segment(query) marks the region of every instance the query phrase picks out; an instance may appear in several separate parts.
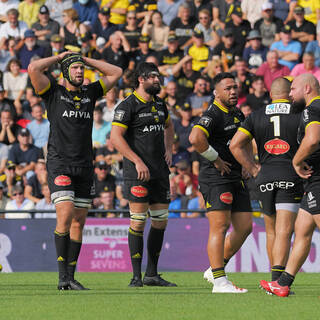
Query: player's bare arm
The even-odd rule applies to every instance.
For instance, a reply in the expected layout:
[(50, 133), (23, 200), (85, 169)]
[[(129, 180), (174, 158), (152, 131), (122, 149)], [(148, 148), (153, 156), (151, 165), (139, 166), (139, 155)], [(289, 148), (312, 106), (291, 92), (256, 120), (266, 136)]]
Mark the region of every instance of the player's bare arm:
[(242, 167), (254, 177), (256, 177), (258, 173), (260, 170), (260, 165), (256, 163), (255, 162), (253, 157), (251, 139), (248, 135), (240, 131), (237, 131), (235, 135), (234, 135), (232, 139), (229, 147), (231, 152), (235, 158), (242, 166)]
[(294, 157), (292, 162), (295, 170), (300, 177), (306, 179), (310, 177), (313, 171), (304, 160), (307, 158), (318, 149), (320, 140), (320, 125), (316, 123), (311, 123), (306, 129), (306, 133), (297, 152)]
[(109, 90), (117, 83), (117, 82), (122, 75), (122, 70), (121, 68), (114, 65), (108, 63), (102, 60), (98, 60), (86, 57), (82, 57), (86, 65), (90, 66), (99, 71), (103, 74), (103, 77), (101, 78), (105, 85), (108, 91)]
[(148, 181), (150, 178), (150, 173), (148, 168), (144, 163), (140, 157), (130, 148), (128, 144), (124, 138), (124, 135), (126, 131), (126, 128), (121, 127), (117, 126), (112, 126), (111, 134), (110, 138), (112, 143), (117, 150), (126, 158), (134, 163), (135, 163), (136, 168), (138, 176), (137, 177), (138, 180)]
[(165, 158), (168, 165), (170, 167), (172, 163), (172, 149), (174, 133), (174, 129), (173, 124), (170, 118), (167, 119), (164, 134), (165, 150)]
[[(205, 134), (202, 130), (196, 127), (194, 127), (191, 132), (189, 139), (190, 142), (198, 153), (202, 154), (207, 151), (210, 147)], [(221, 175), (228, 174), (232, 171), (231, 170), (230, 168), (231, 164), (227, 162), (222, 160), (218, 155), (217, 157), (213, 162), (212, 160), (213, 164), (217, 169), (217, 170), (221, 172)]]

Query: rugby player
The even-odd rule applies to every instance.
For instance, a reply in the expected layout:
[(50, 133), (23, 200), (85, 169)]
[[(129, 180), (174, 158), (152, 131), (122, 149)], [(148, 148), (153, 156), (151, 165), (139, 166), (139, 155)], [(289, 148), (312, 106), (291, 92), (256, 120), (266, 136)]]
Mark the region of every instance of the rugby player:
[[(249, 194), (242, 180), (240, 164), (233, 157), (229, 149), (229, 143), (244, 118), (243, 114), (236, 107), (238, 99), (237, 92), (238, 88), (233, 75), (229, 73), (220, 73), (213, 79), (215, 100), (193, 128), (189, 138), (196, 151), (201, 154), (199, 180), (200, 190), (205, 200), (210, 229), (207, 250), (213, 277), (213, 293), (246, 293), (247, 289), (238, 288), (227, 279), (224, 268), (229, 259), (238, 251), (252, 229), (252, 218)], [(227, 231), (232, 223), (233, 229), (226, 238)]]
[(312, 75), (307, 73), (299, 76), (293, 80), (290, 93), (294, 104), (300, 108), (306, 105), (301, 118), (301, 122), (298, 133), (298, 141), (301, 142), (292, 162), (295, 170), (298, 175), (305, 180), (304, 189), (304, 193), (298, 213), (294, 228), (295, 236), (293, 247), (286, 266), (285, 270), (277, 281), (268, 282), (261, 279), (260, 283), (261, 287), (267, 291), (281, 297), (287, 297), (290, 293), (290, 288), (294, 280), (295, 276), (302, 266), (306, 259), (310, 250), (312, 237), (315, 227), (320, 227), (320, 151), (319, 147), (320, 139), (320, 88), (318, 80)]
[[(296, 136), (298, 129), (302, 110), (295, 110), (289, 102), (290, 81), (283, 78), (278, 78), (272, 82), (270, 95), (273, 102), (248, 116), (231, 141), (230, 149), (237, 161), (255, 178), (255, 182), (258, 188), (258, 198), (261, 204), (266, 229), (267, 251), (271, 267), (272, 282), (277, 280), (285, 268), (289, 253), (294, 224), (299, 207), (303, 192), (302, 181), (295, 171), (292, 165), (292, 160), (298, 148), (298, 144)], [(249, 150), (252, 139), (256, 141), (259, 159), (259, 163), (255, 162)]]
[[(136, 90), (116, 108), (112, 124), (111, 137), (112, 144), (124, 157), (124, 190), (125, 198), (129, 200), (130, 214), (130, 224), (128, 240), (133, 272), (133, 277), (129, 285), (131, 287), (140, 287), (144, 285), (155, 286), (177, 286), (173, 283), (165, 280), (156, 272), (168, 217), (168, 205), (170, 201), (169, 172), (168, 165), (171, 164), (174, 130), (165, 102), (156, 96), (160, 91), (160, 75), (156, 66), (152, 63), (143, 62), (135, 70), (135, 84)], [(147, 267), (143, 280), (141, 274), (141, 266), (143, 251), (143, 235), (146, 219), (149, 214), (151, 221), (151, 227), (149, 232), (147, 245), (148, 257)]]
[[(93, 112), (96, 100), (104, 95), (118, 80), (122, 74), (122, 69), (100, 60), (91, 59), (71, 52), (65, 52), (58, 55), (34, 61), (29, 65), (28, 70), (33, 87), (44, 101), (47, 109), (48, 119), (50, 123), (50, 132), (48, 144), (47, 166), (48, 174), (48, 182), (52, 200), (56, 208), (57, 222), (54, 234), (59, 273), (58, 290), (85, 290), (86, 288), (73, 278), (82, 242), (82, 232), (94, 192), (93, 179), (93, 162), (92, 139)], [(60, 63), (65, 81), (65, 86), (58, 85), (54, 80), (50, 79), (44, 74), (45, 70), (55, 63)], [(85, 64), (104, 74), (100, 80), (88, 85), (83, 85)]]

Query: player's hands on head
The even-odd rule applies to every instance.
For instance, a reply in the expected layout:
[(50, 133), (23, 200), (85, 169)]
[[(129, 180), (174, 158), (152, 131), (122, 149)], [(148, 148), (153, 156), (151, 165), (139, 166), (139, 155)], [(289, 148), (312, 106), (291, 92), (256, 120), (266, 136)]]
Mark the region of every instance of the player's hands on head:
[(144, 163), (142, 160), (138, 162), (137, 162), (135, 166), (136, 166), (136, 170), (138, 175), (137, 178), (139, 180), (145, 181), (149, 181), (150, 179), (150, 173), (148, 168)]
[(58, 57), (58, 61), (61, 62), (66, 55), (71, 54), (76, 54), (75, 52), (69, 51), (65, 51), (61, 53), (56, 57)]
[(304, 179), (308, 179), (312, 174), (313, 172), (312, 168), (305, 162), (298, 163), (298, 164), (293, 161), (293, 166), (296, 172), (300, 177)]
[(223, 161), (219, 156), (213, 163), (215, 167), (216, 167), (218, 171), (220, 171), (222, 177), (225, 174), (229, 174), (231, 171), (230, 166), (231, 168), (231, 164), (225, 161)]

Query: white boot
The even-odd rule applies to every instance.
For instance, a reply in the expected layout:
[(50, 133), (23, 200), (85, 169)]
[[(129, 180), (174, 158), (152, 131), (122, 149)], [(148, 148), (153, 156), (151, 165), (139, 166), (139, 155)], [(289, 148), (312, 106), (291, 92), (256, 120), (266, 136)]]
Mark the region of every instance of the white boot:
[(214, 285), (212, 291), (212, 293), (244, 293), (248, 292), (248, 290), (243, 288), (239, 288), (236, 286), (225, 277), (222, 277), (214, 280)]

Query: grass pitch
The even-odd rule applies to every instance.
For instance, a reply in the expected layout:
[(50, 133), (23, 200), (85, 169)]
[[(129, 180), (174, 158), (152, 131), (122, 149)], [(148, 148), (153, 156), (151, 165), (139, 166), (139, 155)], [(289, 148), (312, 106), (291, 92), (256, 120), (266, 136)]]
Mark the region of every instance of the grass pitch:
[(43, 320), (52, 319), (80, 319), (91, 320), (102, 319), (119, 320), (123, 319), (142, 320), (150, 319), (155, 320), (176, 320), (251, 319), (259, 320), (264, 319), (320, 319), (319, 303), (320, 287), (320, 275), (301, 273), (297, 277), (292, 290), (296, 293), (288, 298), (280, 298), (268, 295), (258, 288), (259, 280), (271, 278), (269, 274), (250, 273), (237, 273), (229, 274), (230, 280), (235, 282), (238, 286), (248, 288), (249, 292), (245, 294), (211, 294), (212, 285), (203, 280), (203, 274), (196, 272), (165, 272), (162, 277), (178, 284), (178, 288), (161, 288), (155, 287), (129, 288), (128, 284), (131, 277), (130, 273), (79, 273), (77, 279), (93, 290), (80, 292), (74, 291), (60, 291), (56, 290), (57, 282), (57, 273), (22, 273), (0, 274), (0, 320), (21, 319)]

